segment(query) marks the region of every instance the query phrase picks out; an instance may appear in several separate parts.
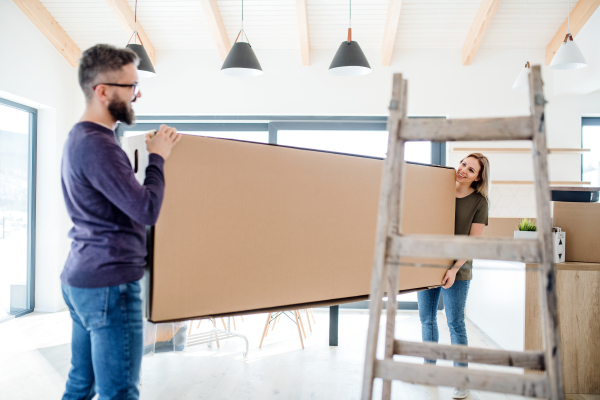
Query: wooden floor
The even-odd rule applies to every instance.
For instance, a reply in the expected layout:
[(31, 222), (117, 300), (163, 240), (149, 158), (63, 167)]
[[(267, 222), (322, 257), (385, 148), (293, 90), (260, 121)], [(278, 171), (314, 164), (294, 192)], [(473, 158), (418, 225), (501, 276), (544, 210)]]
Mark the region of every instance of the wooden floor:
[[(242, 355), (244, 345), (242, 339), (231, 339), (221, 342), (221, 348), (202, 345), (189, 347), (185, 352), (158, 354), (144, 357), (141, 393), (142, 400), (195, 399), (259, 399), (338, 400), (359, 399), (368, 316), (364, 311), (340, 311), (339, 347), (328, 347), (328, 311), (315, 309), (316, 324), (311, 334), (305, 320), (306, 335), (305, 350), (301, 349), (296, 328), (289, 319), (283, 319), (266, 338), (261, 350), (258, 346), (266, 317), (264, 313), (245, 317), (245, 323), (236, 317), (237, 332), (246, 335), (250, 342), (250, 352), (245, 360)], [(61, 397), (70, 365), (70, 336), (71, 322), (67, 312), (50, 314), (32, 314), (0, 324), (0, 399), (56, 399)], [(423, 386), (394, 382), (392, 399), (421, 400), (451, 399), (451, 388)], [(417, 312), (398, 312), (396, 337), (416, 341), (420, 340), (420, 325)], [(468, 320), (467, 328), (471, 347), (498, 347), (495, 343)], [(482, 400), (517, 399), (521, 397), (475, 391), (468, 398)], [(439, 313), (441, 343), (450, 343), (444, 314)], [(600, 400), (600, 396), (570, 395), (567, 400)], [(405, 361), (421, 363), (420, 359), (406, 357)], [(376, 395), (380, 393), (381, 383), (376, 382)], [(203, 323), (201, 329), (207, 329), (209, 324)], [(439, 364), (452, 365), (446, 362)]]

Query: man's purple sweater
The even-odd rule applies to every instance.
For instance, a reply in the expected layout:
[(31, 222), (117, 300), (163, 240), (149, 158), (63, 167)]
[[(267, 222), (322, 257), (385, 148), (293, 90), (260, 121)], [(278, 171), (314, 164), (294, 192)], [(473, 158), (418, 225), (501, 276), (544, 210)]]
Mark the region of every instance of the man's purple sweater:
[(66, 285), (82, 288), (93, 288), (113, 286), (141, 279), (147, 256), (145, 226), (154, 225), (158, 217), (164, 193), (164, 160), (160, 155), (150, 154), (144, 184), (140, 185), (136, 179), (127, 155), (116, 142), (113, 131), (95, 123), (81, 122), (72, 127), (65, 145), (62, 163), (62, 187), (67, 209), (74, 225), (69, 234), (72, 241), (71, 250), (60, 279)]

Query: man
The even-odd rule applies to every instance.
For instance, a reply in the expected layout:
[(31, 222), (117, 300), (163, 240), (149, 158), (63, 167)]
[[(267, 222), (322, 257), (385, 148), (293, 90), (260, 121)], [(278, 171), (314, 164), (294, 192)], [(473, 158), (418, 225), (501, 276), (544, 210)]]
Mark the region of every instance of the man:
[(114, 130), (118, 120), (130, 125), (135, 119), (131, 103), (141, 97), (138, 87), (137, 56), (132, 51), (105, 45), (96, 45), (83, 53), (79, 67), (79, 82), (86, 99), (86, 108), (82, 118), (71, 130), (64, 148), (62, 167), (62, 186), (67, 209), (74, 225), (68, 236), (72, 239), (71, 250), (61, 276), (63, 295), (73, 321), (71, 368), (63, 399), (91, 399), (98, 392), (100, 399), (137, 399), (143, 345), (142, 330), (142, 312), (139, 281), (142, 277), (147, 254), (146, 247), (145, 225), (153, 225), (157, 220), (163, 198), (164, 186), (163, 164), (181, 137), (175, 129), (162, 125), (156, 135), (146, 137), (147, 148), (150, 154), (144, 184), (140, 185), (135, 178), (129, 160), (114, 138)]

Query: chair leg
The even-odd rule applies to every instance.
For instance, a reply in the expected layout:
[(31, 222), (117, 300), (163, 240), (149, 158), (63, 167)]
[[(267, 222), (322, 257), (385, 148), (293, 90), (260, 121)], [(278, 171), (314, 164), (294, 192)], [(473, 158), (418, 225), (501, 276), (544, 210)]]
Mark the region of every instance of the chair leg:
[(306, 314), (306, 318), (308, 322), (310, 332), (312, 333), (312, 329), (311, 325), (310, 318), (309, 314), (308, 309), (305, 309)]
[(279, 317), (274, 317), (273, 324), (271, 331), (273, 331), (276, 325), (278, 318)]
[(199, 328), (202, 320), (201, 318), (198, 322), (197, 328)]
[(296, 310), (294, 310), (294, 312), (296, 319), (296, 323), (301, 343), (302, 349), (304, 349), (304, 347), (300, 325), (299, 319), (299, 312)]
[(316, 322), (314, 318), (314, 314), (312, 308), (309, 308), (313, 321), (313, 322), (316, 326)]
[(266, 336), (268, 329), (269, 322), (271, 317), (271, 313), (269, 313), (267, 317), (266, 323), (264, 328), (263, 333), (259, 347), (260, 348), (261, 348), (263, 343), (264, 339)]
[(303, 335), (304, 333), (304, 338), (306, 339), (305, 329), (304, 328), (300, 313), (300, 310), (297, 310), (298, 320), (300, 321), (300, 325), (302, 330)]
[(195, 321), (191, 320), (190, 322), (190, 326), (188, 334), (189, 337), (191, 334), (192, 329), (193, 325), (193, 322)]
[(234, 330), (238, 329), (236, 328), (235, 317), (231, 317), (233, 321), (234, 329)]
[(240, 315), (240, 317), (243, 323), (244, 322), (245, 322), (242, 315)]
[(222, 316), (221, 319), (224, 329), (225, 330), (227, 331), (227, 327), (224, 321), (224, 319)]

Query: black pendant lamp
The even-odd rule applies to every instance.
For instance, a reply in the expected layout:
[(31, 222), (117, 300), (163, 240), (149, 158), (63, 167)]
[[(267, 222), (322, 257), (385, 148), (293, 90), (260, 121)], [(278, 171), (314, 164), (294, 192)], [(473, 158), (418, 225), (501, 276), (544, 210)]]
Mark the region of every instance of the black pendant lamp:
[(347, 41), (342, 42), (335, 55), (329, 68), (329, 73), (340, 76), (356, 76), (365, 75), (371, 72), (371, 68), (368, 61), (358, 43), (352, 40), (351, 27), (351, 0), (350, 1), (350, 25), (348, 31), (348, 36)]
[[(259, 62), (250, 44), (246, 34), (243, 28), (243, 0), (242, 1), (242, 26), (240, 31), (221, 68), (221, 73), (229, 76), (244, 77), (261, 75), (263, 72)], [(242, 34), (246, 41), (237, 42)]]
[[(136, 0), (135, 7), (135, 26), (134, 31), (128, 42), (126, 47), (131, 50), (135, 52), (138, 56), (139, 60), (138, 71), (138, 76), (143, 77), (152, 77), (156, 76), (156, 73), (149, 56), (144, 47), (141, 39), (137, 31), (137, 0)], [(134, 43), (134, 44), (129, 43), (133, 37), (135, 42), (138, 37), (141, 44)]]

